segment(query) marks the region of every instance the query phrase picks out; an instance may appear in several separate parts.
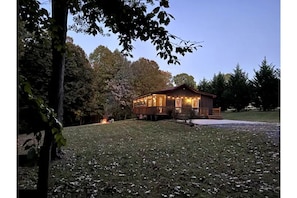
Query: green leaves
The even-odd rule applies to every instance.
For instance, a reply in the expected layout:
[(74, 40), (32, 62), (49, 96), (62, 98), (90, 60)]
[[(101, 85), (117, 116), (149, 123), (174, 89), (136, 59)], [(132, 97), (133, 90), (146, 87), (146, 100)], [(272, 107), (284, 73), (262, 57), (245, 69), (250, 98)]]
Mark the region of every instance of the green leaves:
[[(28, 101), (29, 107), (29, 108), (36, 109), (39, 114), (39, 118), (43, 123), (43, 129), (48, 129), (52, 132), (59, 147), (67, 145), (66, 144), (66, 140), (63, 136), (62, 133), (63, 129), (61, 124), (56, 117), (54, 110), (48, 107), (47, 106), (42, 99), (36, 96), (32, 93), (32, 90), (30, 85), (23, 76), (19, 76), (19, 89), (20, 95), (23, 99), (24, 100)], [(28, 138), (22, 146), (26, 146), (25, 149), (31, 149), (31, 147), (36, 145), (29, 145), (27, 144), (33, 140)], [(42, 136), (40, 132), (41, 131), (38, 131), (34, 133), (34, 134), (38, 142), (40, 142)]]

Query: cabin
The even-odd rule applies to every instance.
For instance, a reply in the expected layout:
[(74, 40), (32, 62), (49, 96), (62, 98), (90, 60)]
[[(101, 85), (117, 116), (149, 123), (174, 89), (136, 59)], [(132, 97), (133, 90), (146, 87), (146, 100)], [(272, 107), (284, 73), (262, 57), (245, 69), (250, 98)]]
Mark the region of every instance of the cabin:
[(221, 108), (213, 108), (213, 100), (217, 95), (199, 91), (190, 87), (185, 84), (182, 85), (178, 86), (164, 90), (157, 91), (150, 93), (138, 97), (133, 100), (133, 113), (140, 119), (145, 119), (156, 120), (161, 117), (167, 117), (183, 119), (190, 118), (201, 118), (218, 119), (222, 119), (221, 114)]

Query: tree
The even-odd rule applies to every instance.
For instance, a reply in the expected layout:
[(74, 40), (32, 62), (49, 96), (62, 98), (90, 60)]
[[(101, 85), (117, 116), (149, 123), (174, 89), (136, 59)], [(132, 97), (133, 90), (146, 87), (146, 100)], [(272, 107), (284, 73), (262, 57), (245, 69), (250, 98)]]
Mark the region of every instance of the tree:
[(204, 77), (199, 83), (197, 86), (198, 90), (205, 92), (211, 93), (212, 92), (211, 81), (206, 80)]
[(134, 91), (135, 97), (137, 96), (146, 94), (151, 92), (168, 88), (170, 85), (170, 79), (171, 75), (167, 72), (160, 70), (158, 64), (154, 61), (143, 58), (141, 58), (131, 64), (130, 69), (132, 73), (132, 76), (131, 81)]
[(132, 101), (134, 95), (134, 91), (129, 79), (130, 79), (130, 71), (128, 67), (124, 66), (123, 67), (116, 75), (112, 80), (108, 82), (107, 86), (110, 87), (111, 92), (110, 93), (110, 99), (109, 104), (107, 104), (109, 108), (109, 111), (116, 120), (125, 119), (131, 116), (132, 110), (132, 105), (131, 101)]
[(245, 106), (247, 106), (250, 101), (251, 96), (250, 95), (250, 87), (247, 74), (241, 70), (239, 63), (236, 67), (234, 70), (234, 72), (235, 73), (231, 74), (229, 81), (228, 86), (230, 97), (230, 104), (238, 111), (242, 110)]
[(184, 84), (188, 85), (189, 87), (196, 88), (196, 83), (193, 76), (191, 75), (189, 75), (185, 73), (180, 73), (182, 74), (177, 74), (177, 75), (173, 77), (173, 81), (177, 87), (178, 86)]
[(72, 43), (71, 38), (68, 38), (66, 55), (65, 66), (65, 80), (64, 87), (65, 91), (64, 104), (64, 125), (83, 124), (83, 118), (89, 115), (95, 108), (95, 103), (94, 105), (93, 100), (95, 93), (93, 80), (94, 78), (94, 73), (92, 68), (83, 49), (80, 47)]
[(96, 104), (99, 110), (98, 112), (100, 117), (106, 116), (111, 113), (108, 109), (111, 109), (107, 106), (111, 106), (112, 99), (110, 86), (107, 84), (114, 79), (117, 74), (124, 65), (125, 64), (122, 56), (118, 50), (111, 52), (107, 47), (99, 45), (90, 55), (89, 58), (91, 64), (94, 71), (94, 78), (96, 97)]
[(261, 68), (257, 71), (254, 71), (255, 75), (252, 81), (251, 82), (253, 87), (254, 95), (253, 99), (257, 107), (261, 107), (262, 110), (265, 111), (273, 109), (279, 106), (280, 104), (280, 85), (279, 70), (275, 69), (273, 65), (267, 63), (266, 57), (264, 57), (264, 59), (259, 67)]
[[(23, 20), (28, 22), (28, 24), (33, 24), (34, 29), (50, 28), (52, 47), (52, 71), (49, 94), (49, 104), (55, 111), (59, 120), (63, 121), (64, 74), (65, 68), (65, 47), (67, 27), (68, 10), (74, 17), (75, 23), (73, 26), (74, 29), (95, 35), (99, 33), (103, 33), (103, 29), (98, 24), (104, 24), (112, 33), (117, 34), (120, 43), (123, 47), (123, 51), (131, 55), (132, 47), (132, 41), (138, 39), (145, 41), (150, 40), (153, 45), (156, 46), (157, 55), (171, 63), (178, 64), (178, 54), (183, 55), (196, 49), (201, 46), (181, 39), (182, 45), (176, 45), (171, 41), (179, 38), (169, 33), (165, 28), (173, 17), (164, 10), (170, 6), (168, 0), (155, 1), (160, 5), (147, 12), (148, 7), (146, 3), (139, 1), (101, 0), (103, 1), (89, 0), (80, 0), (74, 1), (70, 0), (52, 0), (52, 18), (48, 21), (48, 14), (46, 10), (40, 9), (38, 1), (34, 0), (27, 1), (21, 0), (18, 3), (18, 10)], [(52, 138), (44, 139), (43, 155), (43, 168), (44, 177), (40, 179), (45, 181), (39, 188), (42, 193), (39, 197), (46, 197), (47, 190), (49, 154)], [(40, 20), (50, 24), (44, 27), (39, 25)], [(149, 0), (146, 2), (154, 6), (154, 0)], [(42, 16), (46, 16), (44, 21)]]
[(50, 38), (48, 32), (45, 31), (37, 35), (33, 32), (38, 31), (42, 30), (31, 30), (26, 27), (26, 22), (20, 19), (22, 18), (18, 16), (18, 75), (24, 76), (31, 86), (34, 91), (35, 95), (40, 96), (48, 105), (48, 89), (51, 73), (51, 63), (52, 59), (51, 48), (51, 43)]
[(132, 73), (129, 68), (131, 62), (117, 50), (113, 51), (113, 60), (115, 60), (115, 68), (119, 69), (114, 70), (113, 77), (106, 81), (106, 85), (108, 91), (105, 95), (109, 101), (104, 103), (105, 114), (111, 116), (117, 120), (124, 119), (131, 116), (131, 103), (133, 95), (133, 88), (129, 80), (132, 78)]
[(229, 105), (228, 103), (227, 92), (227, 82), (225, 76), (227, 75), (225, 75), (220, 72), (218, 73), (220, 74), (214, 75), (213, 79), (211, 83), (212, 91), (211, 93), (215, 94), (217, 96), (214, 100), (214, 106), (217, 107), (221, 107), (222, 110), (226, 110)]

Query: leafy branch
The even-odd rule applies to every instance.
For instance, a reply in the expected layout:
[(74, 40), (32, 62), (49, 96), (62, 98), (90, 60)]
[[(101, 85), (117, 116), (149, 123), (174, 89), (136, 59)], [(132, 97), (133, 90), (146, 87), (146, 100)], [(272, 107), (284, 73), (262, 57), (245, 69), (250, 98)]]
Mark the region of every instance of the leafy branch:
[[(63, 128), (61, 123), (59, 122), (53, 109), (48, 107), (46, 103), (39, 97), (34, 95), (32, 91), (31, 85), (27, 82), (25, 77), (21, 76), (19, 78), (19, 89), (20, 97), (24, 100), (28, 102), (30, 110), (31, 109), (33, 109), (38, 111), (38, 117), (41, 122), (41, 128), (46, 129), (51, 132), (59, 148), (66, 145), (66, 140), (62, 134)], [(36, 138), (38, 142), (40, 142), (41, 136), (40, 131), (40, 127), (38, 131), (34, 131), (34, 135)], [(31, 147), (26, 145), (25, 149), (30, 149)], [(27, 140), (24, 144), (24, 147), (27, 143), (31, 140)]]
[[(132, 41), (139, 39), (142, 41), (146, 41), (150, 40), (152, 44), (156, 47), (157, 55), (161, 58), (167, 61), (168, 64), (180, 64), (177, 56), (178, 54), (183, 56), (187, 53), (191, 53), (199, 47), (201, 47), (201, 45), (191, 41), (186, 41), (169, 33), (166, 28), (174, 17), (172, 15), (165, 11), (165, 9), (169, 8), (169, 0), (163, 0), (157, 1), (150, 0), (145, 2), (153, 6), (158, 3), (158, 5), (150, 11), (146, 9), (149, 7), (144, 2), (138, 1), (124, 1), (112, 0), (106, 1), (82, 0), (75, 8), (70, 10), (71, 13), (74, 17), (74, 24), (70, 27), (75, 31), (95, 35), (99, 34), (106, 35), (103, 30), (103, 26), (113, 33), (118, 35), (119, 44), (123, 47), (122, 54), (132, 57), (133, 46)], [(176, 39), (180, 40), (180, 44), (178, 46), (171, 41)]]

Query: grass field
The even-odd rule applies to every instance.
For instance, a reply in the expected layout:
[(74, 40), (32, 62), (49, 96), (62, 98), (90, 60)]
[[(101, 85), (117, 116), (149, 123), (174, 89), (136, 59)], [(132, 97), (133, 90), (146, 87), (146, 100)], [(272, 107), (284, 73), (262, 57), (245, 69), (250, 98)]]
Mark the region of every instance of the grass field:
[(222, 115), (223, 119), (240, 120), (255, 121), (266, 122), (275, 123), (279, 123), (280, 121), (280, 111), (269, 111), (265, 112), (261, 111), (246, 111), (242, 112), (222, 112)]
[[(169, 197), (276, 197), (280, 197), (280, 167), (279, 144), (272, 141), (264, 133), (232, 130), (226, 128), (194, 127), (169, 121), (159, 121), (155, 122), (134, 120), (127, 120), (104, 125), (92, 125), (64, 128), (64, 134), (67, 139), (67, 146), (63, 149), (65, 153), (64, 158), (53, 162), (51, 167), (50, 188), (49, 197)], [(35, 188), (36, 178), (36, 168), (20, 167), (18, 171), (18, 185), (22, 188)]]

